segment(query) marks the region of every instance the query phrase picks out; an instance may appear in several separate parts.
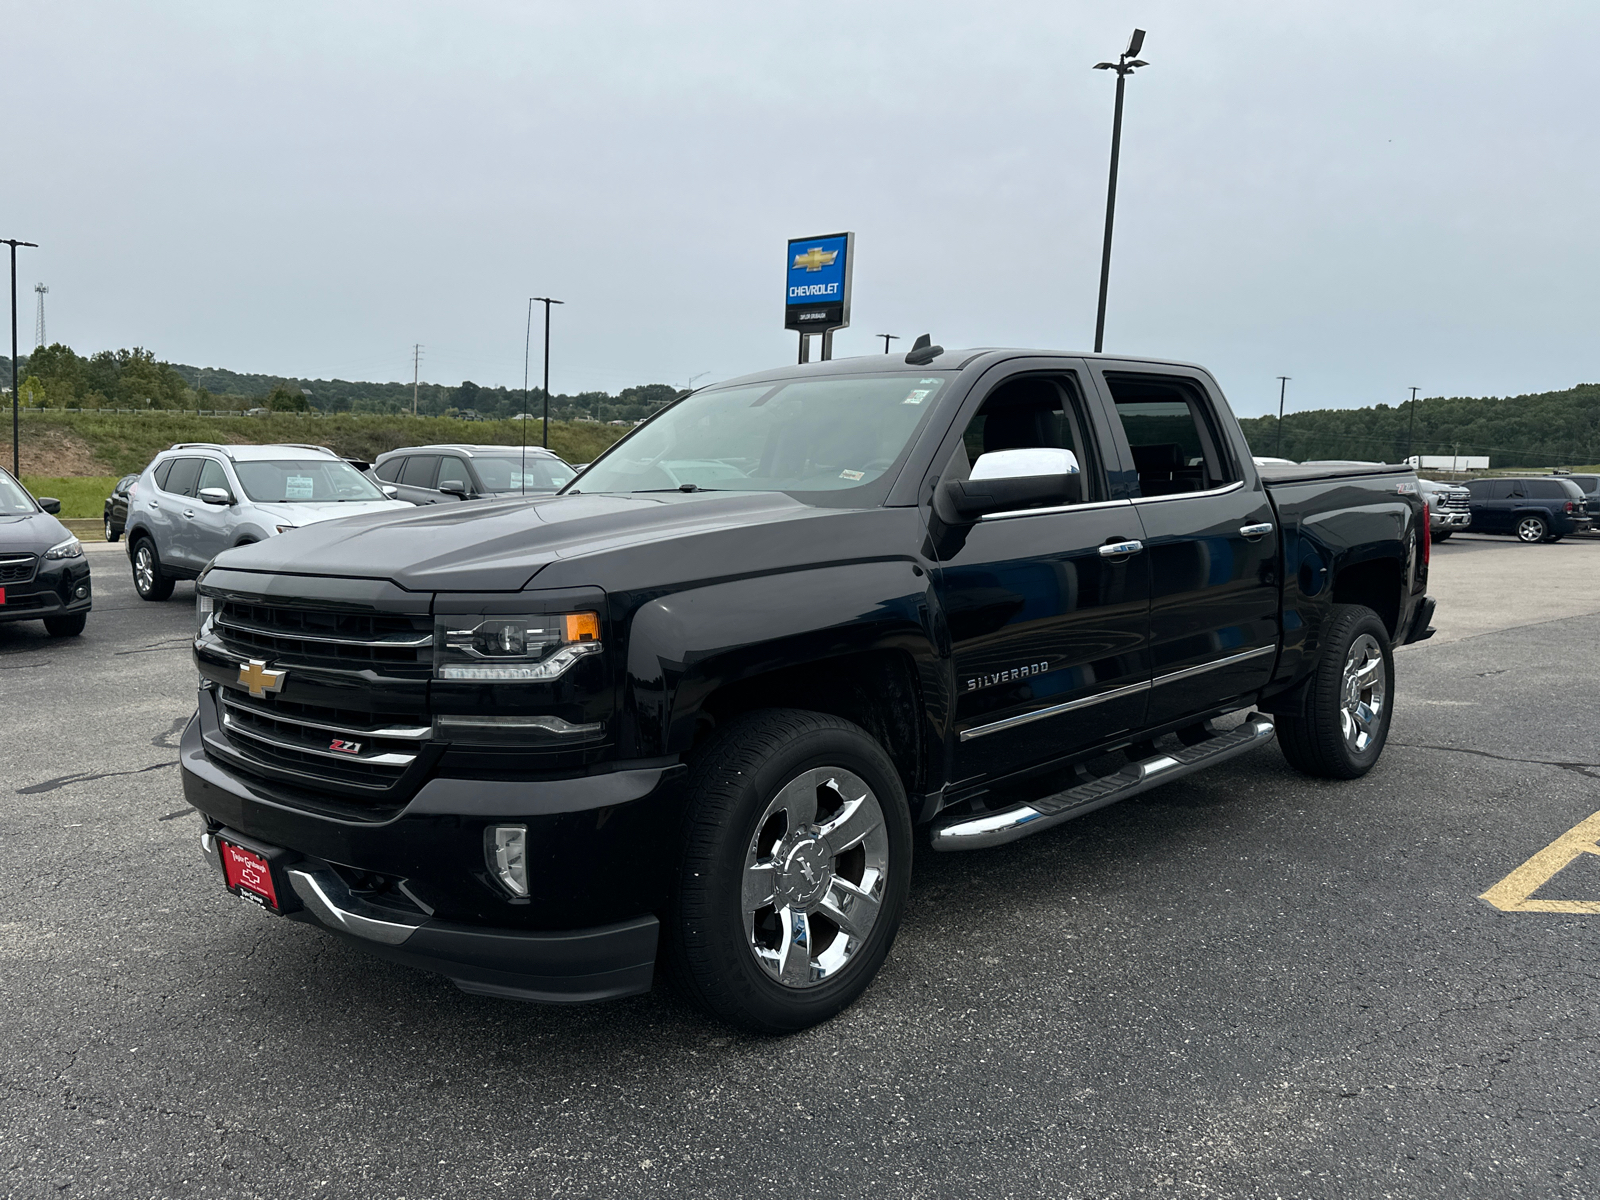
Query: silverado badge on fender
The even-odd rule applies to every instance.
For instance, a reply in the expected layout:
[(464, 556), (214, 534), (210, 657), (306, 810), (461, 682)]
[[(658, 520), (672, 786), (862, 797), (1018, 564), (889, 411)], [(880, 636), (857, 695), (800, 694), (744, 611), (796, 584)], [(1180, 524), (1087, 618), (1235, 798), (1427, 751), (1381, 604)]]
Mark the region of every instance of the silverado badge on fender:
[(239, 668), (238, 682), (246, 687), (252, 697), (264, 699), (267, 693), (276, 693), (282, 690), (288, 672), (269, 670), (264, 660), (250, 660)]

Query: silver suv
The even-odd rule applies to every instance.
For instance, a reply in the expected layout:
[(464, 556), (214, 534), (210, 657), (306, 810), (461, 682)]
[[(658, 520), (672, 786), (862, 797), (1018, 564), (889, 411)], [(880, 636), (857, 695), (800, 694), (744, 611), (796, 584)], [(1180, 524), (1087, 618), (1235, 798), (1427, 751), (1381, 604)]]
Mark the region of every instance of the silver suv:
[(367, 512), (410, 508), (325, 447), (296, 444), (251, 446), (182, 442), (157, 455), (130, 490), (126, 528), (127, 547), (137, 592), (143, 599), (155, 601), (170, 597), (175, 580), (195, 578), (222, 549), (264, 540), (303, 525)]

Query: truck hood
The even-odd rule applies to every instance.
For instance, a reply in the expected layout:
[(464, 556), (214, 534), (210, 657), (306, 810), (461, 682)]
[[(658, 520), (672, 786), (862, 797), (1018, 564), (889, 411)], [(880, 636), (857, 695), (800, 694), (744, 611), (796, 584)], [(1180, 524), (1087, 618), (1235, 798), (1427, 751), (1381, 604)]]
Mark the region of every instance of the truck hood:
[(517, 591), (525, 587), (540, 570), (554, 562), (714, 532), (812, 518), (833, 510), (815, 509), (781, 493), (700, 493), (566, 495), (404, 508), (403, 512), (374, 513), (301, 528), (264, 542), (225, 551), (214, 560), (217, 568), (281, 574), (385, 579), (411, 591)]

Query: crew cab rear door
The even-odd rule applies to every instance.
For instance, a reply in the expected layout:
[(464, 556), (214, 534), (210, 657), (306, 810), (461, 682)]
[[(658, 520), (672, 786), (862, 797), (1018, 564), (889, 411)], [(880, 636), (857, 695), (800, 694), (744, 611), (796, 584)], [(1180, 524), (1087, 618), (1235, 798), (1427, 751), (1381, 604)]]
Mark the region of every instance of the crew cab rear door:
[(1247, 697), (1269, 681), (1280, 641), (1279, 544), (1274, 512), (1237, 426), (1210, 377), (1204, 371), (1096, 359), (1091, 371), (1116, 419), (1114, 432), (1123, 467), (1112, 494), (1130, 497), (1139, 518), (1151, 582), (1150, 649), (1153, 673), (1147, 724), (1155, 727)]
[(958, 780), (1000, 776), (1071, 753), (1142, 725), (1150, 671), (1147, 647), (1149, 584), (1147, 559), (1135, 550), (1106, 554), (1110, 546), (1138, 542), (1139, 523), (1131, 500), (1109, 498), (1096, 420), (1098, 406), (1087, 399), (1081, 360), (1031, 359), (1000, 365), (983, 378), (966, 400), (932, 467), (939, 481), (968, 478), (979, 457), (997, 451), (1048, 447), (1071, 450), (1079, 461), (1084, 487), (1082, 502), (990, 514), (976, 521), (949, 527), (930, 525), (935, 587), (949, 632), (955, 701), (952, 777)]

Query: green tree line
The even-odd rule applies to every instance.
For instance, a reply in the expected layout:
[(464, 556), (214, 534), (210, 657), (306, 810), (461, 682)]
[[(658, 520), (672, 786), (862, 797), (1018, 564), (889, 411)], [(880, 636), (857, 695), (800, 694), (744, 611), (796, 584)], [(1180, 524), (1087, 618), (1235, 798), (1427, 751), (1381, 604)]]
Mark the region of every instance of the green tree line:
[[(84, 357), (63, 343), (38, 349), (20, 362), (22, 404), (31, 408), (218, 410), (264, 408), (279, 411), (400, 415), (413, 411), (413, 385), (269, 376), (164, 362), (143, 348), (103, 351)], [(469, 380), (455, 386), (425, 383), (416, 387), (417, 415), (505, 419), (524, 411), (543, 415), (544, 391), (482, 386)], [(644, 418), (680, 393), (668, 384), (649, 384), (626, 389), (615, 396), (601, 391), (550, 396), (551, 419), (630, 423)], [(0, 385), (11, 386), (9, 359), (0, 359)]]
[(1442, 397), (1418, 399), (1413, 420), (1410, 403), (1355, 409), (1330, 409), (1287, 413), (1282, 424), (1281, 451), (1276, 414), (1240, 421), (1254, 454), (1304, 461), (1316, 459), (1349, 459), (1400, 462), (1412, 454), (1488, 455), (1494, 468), (1535, 467), (1600, 463), (1600, 384), (1584, 384), (1566, 390), (1509, 397)]

